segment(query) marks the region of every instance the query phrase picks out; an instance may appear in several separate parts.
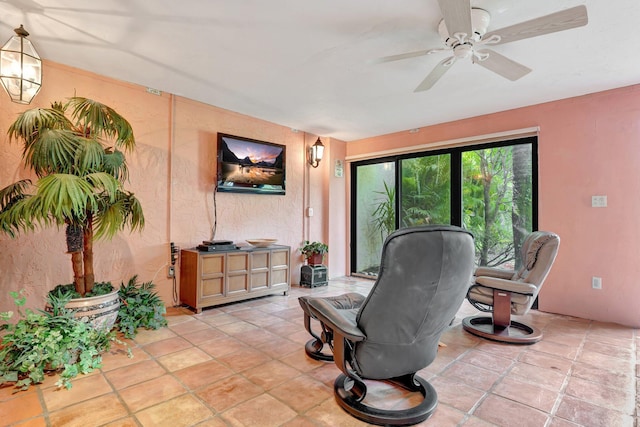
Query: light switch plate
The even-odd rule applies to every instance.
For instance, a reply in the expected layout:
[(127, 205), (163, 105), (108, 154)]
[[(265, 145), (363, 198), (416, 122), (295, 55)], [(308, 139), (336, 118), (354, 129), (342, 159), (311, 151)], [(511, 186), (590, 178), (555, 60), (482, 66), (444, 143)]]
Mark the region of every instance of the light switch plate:
[(607, 196), (605, 195), (596, 195), (592, 196), (592, 207), (607, 207)]

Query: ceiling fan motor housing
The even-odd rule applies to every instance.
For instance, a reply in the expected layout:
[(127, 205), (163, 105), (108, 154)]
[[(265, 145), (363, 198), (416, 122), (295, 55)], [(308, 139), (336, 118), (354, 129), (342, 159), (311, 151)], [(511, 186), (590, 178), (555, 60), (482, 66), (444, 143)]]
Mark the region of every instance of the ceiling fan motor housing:
[[(451, 48), (453, 48), (465, 41), (473, 43), (481, 40), (483, 35), (486, 34), (490, 21), (490, 16), (489, 12), (483, 9), (475, 8), (471, 8), (471, 14), (472, 30), (473, 34), (468, 36), (462, 41), (448, 33), (444, 19), (440, 21), (438, 28), (439, 34), (445, 45)], [(464, 57), (469, 56), (467, 55), (463, 56)]]

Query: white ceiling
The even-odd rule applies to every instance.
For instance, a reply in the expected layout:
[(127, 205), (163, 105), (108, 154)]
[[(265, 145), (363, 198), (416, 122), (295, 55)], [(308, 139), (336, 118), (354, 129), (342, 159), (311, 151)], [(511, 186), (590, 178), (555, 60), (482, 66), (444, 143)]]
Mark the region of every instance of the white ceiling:
[(640, 24), (640, 0), (471, 0), (471, 5), (491, 12), (490, 31), (585, 3), (590, 20), (587, 26), (494, 47), (496, 51), (533, 69), (531, 73), (514, 83), (468, 61), (459, 61), (430, 91), (414, 93), (414, 89), (446, 54), (437, 54), (387, 63), (375, 63), (379, 57), (442, 46), (436, 28), (442, 16), (436, 0), (99, 0), (0, 0), (0, 44), (13, 35), (13, 29), (23, 23), (42, 58), (168, 92), (307, 132), (348, 141), (640, 83), (640, 57), (637, 28)]

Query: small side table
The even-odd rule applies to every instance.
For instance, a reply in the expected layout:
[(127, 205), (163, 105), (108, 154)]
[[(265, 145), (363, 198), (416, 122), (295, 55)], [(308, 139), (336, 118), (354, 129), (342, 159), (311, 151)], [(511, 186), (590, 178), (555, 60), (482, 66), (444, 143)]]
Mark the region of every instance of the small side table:
[(310, 287), (312, 288), (318, 286), (325, 286), (328, 284), (327, 279), (327, 267), (323, 265), (303, 265), (301, 268), (301, 274), (300, 285)]

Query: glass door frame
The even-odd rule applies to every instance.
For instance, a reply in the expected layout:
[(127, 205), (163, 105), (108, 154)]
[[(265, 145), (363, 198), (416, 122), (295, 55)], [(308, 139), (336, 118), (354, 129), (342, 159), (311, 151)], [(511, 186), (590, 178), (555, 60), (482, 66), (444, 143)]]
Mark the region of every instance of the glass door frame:
[(357, 203), (357, 167), (367, 165), (391, 162), (395, 163), (395, 206), (396, 210), (395, 221), (396, 231), (399, 227), (400, 219), (400, 202), (402, 198), (402, 190), (401, 179), (402, 175), (401, 160), (434, 155), (449, 154), (451, 162), (450, 169), (451, 173), (450, 184), (451, 197), (450, 201), (451, 225), (462, 226), (463, 216), (463, 189), (462, 152), (525, 144), (531, 144), (532, 168), (532, 231), (538, 230), (538, 136), (532, 136), (525, 137), (487, 143), (473, 144), (455, 147), (417, 152), (352, 162), (350, 166), (350, 264), (349, 269), (351, 275), (358, 275), (354, 270), (357, 260), (357, 229), (356, 225), (357, 217), (356, 207)]

